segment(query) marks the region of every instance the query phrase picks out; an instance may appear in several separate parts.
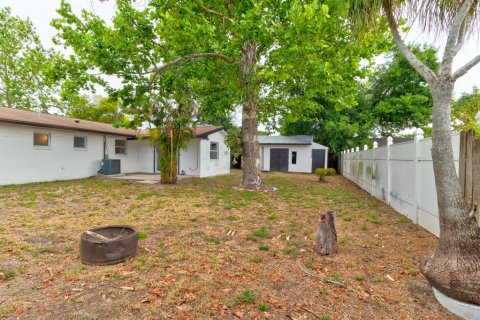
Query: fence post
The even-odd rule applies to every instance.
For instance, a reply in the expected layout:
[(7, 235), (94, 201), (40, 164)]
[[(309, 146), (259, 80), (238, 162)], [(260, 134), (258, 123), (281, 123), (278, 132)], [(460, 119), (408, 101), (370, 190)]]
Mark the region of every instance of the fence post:
[(386, 145), (387, 151), (387, 161), (386, 159), (387, 165), (387, 191), (386, 189), (387, 193), (386, 200), (388, 205), (390, 205), (391, 197), (390, 193), (391, 189), (391, 160), (390, 162), (391, 154), (391, 147), (390, 147), (393, 143), (393, 139), (390, 135), (387, 139), (387, 147)]
[(414, 144), (414, 175), (415, 179), (414, 194), (414, 201), (415, 219), (415, 223), (419, 225), (419, 203), (420, 195), (419, 197), (420, 187), (420, 176), (421, 178), (420, 169), (420, 163), (419, 156), (420, 150), (419, 145), (419, 141), (424, 138), (422, 133), (424, 133), (422, 129), (418, 128), (415, 133)]
[(371, 177), (371, 194), (373, 197), (374, 193), (374, 182), (376, 178), (375, 175), (375, 149), (378, 148), (378, 142), (376, 141), (375, 140), (373, 144), (372, 155), (372, 160)]
[(362, 190), (366, 190), (366, 181), (365, 177), (366, 169), (365, 157), (365, 153), (368, 149), (368, 146), (365, 144), (363, 148), (362, 155)]

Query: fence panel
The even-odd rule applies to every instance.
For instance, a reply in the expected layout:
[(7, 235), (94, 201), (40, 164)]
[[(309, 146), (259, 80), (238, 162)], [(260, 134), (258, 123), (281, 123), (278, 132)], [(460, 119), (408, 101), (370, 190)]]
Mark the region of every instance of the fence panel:
[[(439, 236), (439, 223), (435, 184), (431, 154), (432, 143), (431, 138), (422, 139), (421, 132), (415, 139), (409, 142), (394, 144), (368, 150), (352, 152), (343, 152), (341, 156), (342, 168), (342, 174), (347, 178), (375, 197), (387, 203), (396, 210), (435, 235)], [(453, 134), (452, 139), (455, 165), (458, 173), (460, 146), (460, 134)]]

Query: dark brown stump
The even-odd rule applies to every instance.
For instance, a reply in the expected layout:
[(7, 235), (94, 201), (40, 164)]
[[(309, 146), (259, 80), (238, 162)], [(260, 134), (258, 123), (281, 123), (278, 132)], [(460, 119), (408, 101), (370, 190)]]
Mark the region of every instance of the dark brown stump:
[(328, 211), (322, 214), (318, 228), (317, 227), (316, 243), (315, 247), (316, 251), (322, 255), (328, 255), (336, 253), (338, 250), (337, 239), (336, 226), (335, 222), (336, 214), (334, 211)]

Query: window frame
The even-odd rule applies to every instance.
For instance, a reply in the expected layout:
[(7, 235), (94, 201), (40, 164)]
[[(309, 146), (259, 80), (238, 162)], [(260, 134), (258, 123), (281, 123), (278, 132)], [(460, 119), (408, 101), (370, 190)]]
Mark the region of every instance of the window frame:
[[(51, 149), (51, 133), (49, 132), (40, 132), (34, 131), (33, 134), (33, 147), (36, 149)], [(48, 144), (46, 145), (39, 145), (35, 144), (35, 135), (46, 135), (48, 139)]]
[[(219, 143), (217, 142), (210, 142), (209, 154), (209, 158), (210, 160), (214, 160), (218, 161), (219, 159)], [(212, 152), (216, 155), (215, 158), (212, 158)], [(215, 149), (212, 150), (212, 146), (215, 146)]]
[[(73, 139), (73, 146), (75, 150), (87, 150), (88, 142), (87, 136), (74, 136)], [(75, 139), (78, 138), (84, 139), (84, 147), (76, 147), (75, 144)]]
[[(115, 139), (114, 143), (115, 155), (127, 155), (127, 140), (123, 139)], [(117, 146), (117, 141), (122, 141), (124, 144), (124, 146)], [(119, 148), (119, 147), (124, 149), (123, 153), (119, 153), (117, 152), (117, 148)]]
[(297, 164), (297, 160), (298, 152), (296, 151), (291, 151), (291, 163), (292, 165), (296, 165)]

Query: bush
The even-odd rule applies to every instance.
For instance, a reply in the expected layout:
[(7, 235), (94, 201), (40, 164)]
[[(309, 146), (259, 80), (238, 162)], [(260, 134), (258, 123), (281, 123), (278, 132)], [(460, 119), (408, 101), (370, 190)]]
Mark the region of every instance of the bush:
[(328, 176), (333, 175), (331, 176), (336, 175), (336, 170), (333, 168), (327, 168), (327, 175), (330, 175)]
[(319, 181), (324, 181), (324, 178), (326, 175), (327, 174), (326, 169), (322, 168), (318, 168), (314, 170), (315, 174), (319, 177)]
[(319, 175), (319, 181), (324, 181), (324, 177), (327, 176), (336, 175), (336, 170), (333, 168), (316, 168), (314, 172), (318, 177)]

